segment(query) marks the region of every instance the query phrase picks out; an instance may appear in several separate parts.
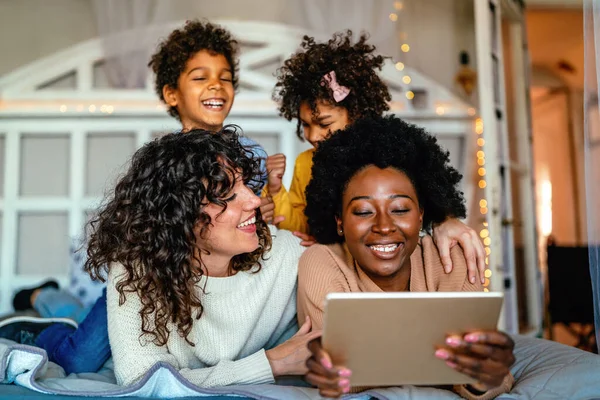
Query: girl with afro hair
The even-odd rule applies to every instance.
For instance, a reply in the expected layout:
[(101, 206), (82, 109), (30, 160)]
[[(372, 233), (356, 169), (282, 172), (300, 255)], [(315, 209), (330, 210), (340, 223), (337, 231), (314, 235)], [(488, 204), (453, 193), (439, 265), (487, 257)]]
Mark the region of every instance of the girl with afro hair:
[[(307, 140), (315, 147), (333, 132), (344, 128), (360, 118), (379, 117), (388, 110), (391, 97), (387, 86), (376, 72), (384, 66), (385, 57), (375, 54), (375, 47), (367, 43), (368, 35), (362, 34), (354, 44), (352, 31), (335, 33), (330, 40), (324, 43), (317, 43), (314, 38), (305, 36), (301, 44), (301, 50), (291, 56), (278, 71), (273, 97), (278, 102), (280, 115), (289, 120), (297, 120), (296, 133), (300, 140)], [(310, 178), (314, 148), (301, 153), (296, 160), (292, 182), (289, 192), (281, 184), (287, 161), (282, 153), (273, 155), (267, 158), (268, 181), (262, 196), (272, 198), (275, 205), (275, 218), (284, 220), (277, 226), (291, 231), (303, 240), (302, 244), (308, 246), (315, 243), (307, 224), (304, 212), (306, 204), (305, 190)], [(448, 219), (433, 224), (433, 237), (440, 250), (445, 270), (449, 272), (453, 268), (449, 250), (458, 243), (462, 247), (468, 262), (470, 281), (475, 282), (478, 268), (483, 280), (484, 262), (484, 250), (476, 232), (455, 218), (460, 215), (450, 215)]]

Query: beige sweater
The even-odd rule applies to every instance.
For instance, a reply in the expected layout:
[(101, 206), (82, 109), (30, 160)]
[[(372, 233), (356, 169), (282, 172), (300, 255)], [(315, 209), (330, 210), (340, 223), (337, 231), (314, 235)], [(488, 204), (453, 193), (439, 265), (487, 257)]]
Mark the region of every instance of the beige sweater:
[(196, 346), (190, 346), (178, 333), (172, 323), (168, 327), (171, 331), (166, 345), (158, 347), (144, 337), (140, 338), (141, 331), (140, 300), (136, 293), (127, 293), (125, 303), (119, 306), (119, 294), (115, 287), (125, 269), (121, 264), (111, 264), (107, 289), (108, 330), (117, 381), (121, 385), (129, 385), (136, 381), (158, 362), (169, 364), (177, 370), (190, 382), (200, 387), (210, 387), (237, 384), (254, 384), (274, 382), (273, 374), (264, 350), (275, 344), (295, 326), (297, 269), (298, 261), (304, 249), (290, 232), (280, 231), (271, 226), (273, 241), (272, 250), (261, 263), (263, 268), (257, 273), (241, 272), (226, 278), (203, 278), (197, 286), (199, 293), (206, 282), (205, 293), (200, 295), (204, 310), (200, 319), (195, 321), (189, 338)]
[[(305, 317), (310, 316), (314, 329), (321, 329), (323, 324), (324, 301), (327, 294), (334, 292), (383, 292), (380, 288), (375, 284), (355, 262), (345, 245), (336, 244), (332, 245), (313, 245), (304, 253), (300, 259), (298, 275), (298, 321), (304, 321)], [(466, 261), (460, 247), (454, 246), (451, 251), (453, 270), (449, 275), (444, 272), (438, 250), (430, 236), (424, 236), (411, 256), (410, 291), (419, 292), (449, 292), (482, 291), (482, 286), (479, 280), (472, 285), (468, 280)], [(467, 399), (492, 399), (500, 394), (510, 391), (514, 380), (512, 376), (508, 375), (501, 386), (489, 391), (481, 396), (476, 396), (471, 393), (463, 386), (454, 387), (456, 392)]]

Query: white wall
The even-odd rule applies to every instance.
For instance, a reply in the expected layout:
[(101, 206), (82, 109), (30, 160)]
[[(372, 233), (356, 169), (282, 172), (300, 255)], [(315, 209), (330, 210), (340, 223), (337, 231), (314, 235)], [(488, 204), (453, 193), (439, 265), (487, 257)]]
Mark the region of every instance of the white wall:
[(406, 30), (408, 35), (407, 42), (410, 46), (410, 51), (406, 56), (406, 63), (456, 93), (460, 93), (454, 82), (454, 78), (459, 68), (459, 53), (464, 50), (470, 54), (471, 68), (476, 69), (476, 61), (473, 4), (473, 0), (414, 0), (408, 2), (412, 12), (411, 18), (404, 19), (407, 25)]
[(5, 74), (21, 66), (85, 40), (90, 39), (96, 36), (96, 27), (90, 0), (0, 0), (0, 76)]

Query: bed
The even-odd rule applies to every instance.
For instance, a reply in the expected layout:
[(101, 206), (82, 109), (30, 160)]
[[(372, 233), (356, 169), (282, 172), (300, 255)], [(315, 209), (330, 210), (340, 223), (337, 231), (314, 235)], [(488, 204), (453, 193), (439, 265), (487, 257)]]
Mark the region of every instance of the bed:
[[(295, 399), (302, 400), (319, 398), (317, 391), (302, 384), (293, 386), (284, 384), (235, 386), (212, 389), (201, 389), (185, 381), (170, 365), (156, 364), (137, 384), (127, 387), (116, 386), (110, 359), (97, 374), (73, 374), (66, 376), (60, 367), (48, 361), (44, 350), (0, 339), (0, 398), (13, 400), (24, 398), (38, 399), (47, 398), (104, 398), (117, 397), (140, 398), (180, 398), (193, 397), (207, 399), (242, 398), (261, 399)], [(569, 399), (600, 399), (600, 356), (550, 341), (514, 335), (516, 361), (511, 370), (515, 380), (515, 385), (510, 393), (500, 395), (498, 399), (560, 400)], [(403, 386), (405, 387), (379, 389), (344, 397), (348, 399), (458, 399), (454, 393), (426, 387)]]

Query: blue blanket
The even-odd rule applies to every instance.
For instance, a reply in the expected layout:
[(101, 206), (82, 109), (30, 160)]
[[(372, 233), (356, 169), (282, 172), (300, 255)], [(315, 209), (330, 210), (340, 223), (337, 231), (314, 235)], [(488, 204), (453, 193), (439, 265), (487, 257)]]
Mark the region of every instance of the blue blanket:
[[(116, 384), (110, 359), (98, 373), (71, 374), (67, 377), (61, 367), (48, 361), (44, 350), (0, 339), (0, 384), (14, 384), (41, 393), (70, 396), (163, 398), (190, 397), (216, 398), (287, 399), (309, 399), (320, 398), (314, 388), (277, 385), (240, 385), (208, 389), (200, 388), (189, 383), (169, 365), (157, 364), (138, 382), (126, 388)], [(541, 400), (586, 399), (600, 399), (600, 356), (544, 340), (515, 336), (517, 362), (511, 370), (516, 382), (512, 392), (501, 395), (497, 399), (537, 399)], [(403, 387), (379, 389), (352, 395), (345, 396), (346, 399), (448, 399), (460, 398), (452, 392), (430, 388), (405, 386)], [(0, 385), (0, 396), (5, 387)], [(19, 393), (12, 398), (22, 398)]]

